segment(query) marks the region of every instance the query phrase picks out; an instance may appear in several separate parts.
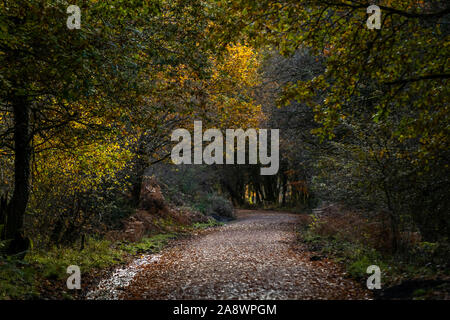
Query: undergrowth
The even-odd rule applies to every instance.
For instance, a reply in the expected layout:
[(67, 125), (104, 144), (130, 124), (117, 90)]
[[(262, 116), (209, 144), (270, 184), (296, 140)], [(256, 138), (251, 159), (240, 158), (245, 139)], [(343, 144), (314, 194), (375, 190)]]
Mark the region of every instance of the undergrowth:
[(169, 241), (183, 234), (187, 234), (191, 231), (223, 225), (224, 224), (211, 219), (206, 223), (196, 223), (188, 227), (182, 228), (182, 232), (176, 232), (152, 235), (144, 238), (138, 242), (114, 242), (94, 237), (87, 238), (83, 251), (78, 247), (53, 247), (48, 250), (30, 250), (23, 260), (10, 257), (0, 257), (0, 300), (19, 299), (41, 299), (38, 288), (43, 281), (56, 283), (65, 282), (68, 276), (66, 270), (69, 265), (76, 265), (80, 267), (81, 274), (123, 263), (131, 255), (156, 253), (160, 251), (167, 245)]
[[(385, 247), (387, 242), (378, 231), (374, 222), (367, 219), (357, 218), (352, 214), (344, 214), (339, 215), (321, 216), (311, 215), (307, 222), (302, 223), (298, 234), (300, 241), (306, 244), (309, 250), (315, 252), (318, 256), (327, 257), (341, 263), (344, 267), (348, 276), (365, 284), (366, 279), (368, 278), (367, 269), (370, 265), (377, 265), (381, 270), (382, 289), (398, 285), (405, 281), (431, 279), (440, 279), (444, 281), (449, 278), (448, 258), (449, 248), (442, 244), (420, 241), (395, 252)], [(412, 293), (412, 298), (421, 298), (421, 291), (428, 292), (419, 288)]]
[(220, 226), (224, 225), (224, 223), (216, 220), (214, 219), (209, 219), (209, 221), (205, 223), (198, 222), (193, 224), (192, 224), (191, 228), (194, 229), (205, 229), (207, 228)]

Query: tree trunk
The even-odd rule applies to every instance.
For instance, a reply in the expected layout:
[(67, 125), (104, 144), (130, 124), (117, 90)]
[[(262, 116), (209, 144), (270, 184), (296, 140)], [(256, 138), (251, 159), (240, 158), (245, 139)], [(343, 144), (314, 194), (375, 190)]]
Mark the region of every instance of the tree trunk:
[(390, 192), (388, 188), (386, 183), (384, 182), (383, 184), (384, 190), (386, 197), (389, 215), (391, 224), (392, 240), (392, 249), (394, 253), (398, 251), (399, 239), (399, 223), (398, 218), (393, 206)]
[(143, 178), (145, 171), (149, 164), (144, 160), (145, 152), (145, 139), (144, 134), (141, 134), (138, 141), (138, 145), (137, 154), (134, 159), (133, 163), (132, 174), (132, 180), (133, 178), (131, 190), (133, 203), (136, 207), (139, 204)]
[[(2, 226), (4, 227), (6, 220), (8, 204), (8, 195), (6, 194), (4, 195), (0, 195), (0, 226)], [(5, 237), (4, 238), (5, 231), (3, 227), (1, 230), (0, 228), (0, 239), (4, 239)]]
[(14, 190), (8, 206), (5, 230), (5, 238), (10, 239), (23, 240), (21, 233), (23, 225), (23, 220), (28, 202), (30, 191), (30, 163), (31, 149), (29, 131), (29, 125), (30, 121), (29, 112), (29, 105), (26, 98), (19, 96), (12, 98), (12, 102), (14, 121), (14, 149), (15, 153), (14, 166)]
[(284, 174), (283, 176), (282, 185), (282, 206), (285, 207), (286, 205), (286, 200), (287, 184), (287, 178)]

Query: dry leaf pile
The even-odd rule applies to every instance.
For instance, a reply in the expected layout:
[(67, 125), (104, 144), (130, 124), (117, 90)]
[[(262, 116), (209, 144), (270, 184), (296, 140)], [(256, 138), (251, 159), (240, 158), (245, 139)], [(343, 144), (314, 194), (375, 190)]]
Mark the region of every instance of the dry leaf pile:
[(360, 284), (346, 278), (340, 267), (326, 259), (318, 261), (310, 261), (310, 253), (296, 242), (295, 226), (299, 219), (298, 215), (286, 213), (239, 211), (238, 220), (225, 226), (202, 232), (193, 238), (182, 240), (174, 246), (163, 251), (159, 259), (154, 263), (143, 265), (128, 286), (124, 288), (121, 298), (126, 299), (371, 299), (371, 293)]

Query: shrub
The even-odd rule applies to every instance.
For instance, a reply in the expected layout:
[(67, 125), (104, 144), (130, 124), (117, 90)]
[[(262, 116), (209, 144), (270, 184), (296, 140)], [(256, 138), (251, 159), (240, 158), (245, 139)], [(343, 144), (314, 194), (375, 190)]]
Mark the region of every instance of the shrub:
[(227, 219), (235, 219), (235, 213), (232, 205), (230, 201), (221, 196), (214, 194), (210, 195), (207, 195), (201, 199), (197, 205), (196, 204), (196, 209), (207, 215), (216, 216), (220, 217), (224, 217)]
[(127, 252), (132, 254), (149, 253), (155, 253), (160, 251), (167, 243), (170, 239), (174, 239), (177, 235), (173, 233), (169, 233), (167, 234), (159, 234), (151, 237), (143, 238), (140, 242), (136, 243), (128, 243), (121, 245), (121, 249)]
[(38, 295), (35, 284), (36, 277), (35, 270), (26, 262), (22, 260), (17, 260), (10, 257), (6, 258), (0, 258), (0, 300), (13, 299), (32, 298)]
[(77, 248), (67, 247), (54, 247), (46, 251), (38, 251), (32, 252), (25, 258), (29, 263), (38, 265), (41, 270), (44, 277), (52, 279), (62, 279), (68, 276), (67, 275), (66, 270), (69, 265), (75, 265), (79, 266), (82, 272), (87, 272), (94, 268), (102, 268), (122, 261), (122, 254), (120, 250), (112, 248), (111, 242), (104, 240), (99, 240), (92, 238), (86, 240), (85, 248), (82, 251)]
[(209, 219), (208, 222), (204, 223), (198, 222), (199, 223), (194, 223), (192, 226), (193, 229), (204, 229), (212, 227), (221, 226), (223, 225), (223, 223), (218, 221), (214, 219)]

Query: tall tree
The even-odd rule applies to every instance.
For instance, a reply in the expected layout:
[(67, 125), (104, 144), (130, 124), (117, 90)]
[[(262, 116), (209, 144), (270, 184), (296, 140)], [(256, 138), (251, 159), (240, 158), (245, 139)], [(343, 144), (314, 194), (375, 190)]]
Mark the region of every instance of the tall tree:
[[(329, 0), (293, 1), (223, 1), (221, 6), (223, 10), (221, 27), (234, 29), (234, 35), (239, 34), (259, 44), (270, 44), (276, 46), (284, 55), (291, 55), (300, 47), (308, 47), (314, 55), (324, 57), (325, 71), (309, 79), (299, 79), (287, 84), (280, 100), (280, 106), (290, 106), (292, 100), (308, 104), (314, 112), (314, 119), (320, 125), (312, 131), (323, 139), (333, 140), (341, 156), (345, 154), (352, 162), (341, 163), (342, 173), (357, 163), (361, 164), (362, 172), (353, 172), (353, 182), (368, 182), (380, 202), (389, 213), (396, 229), (401, 222), (412, 218), (427, 239), (432, 240), (449, 234), (448, 213), (449, 202), (443, 196), (449, 188), (448, 169), (449, 146), (448, 107), (449, 85), (449, 30), (448, 26), (450, 10), (448, 2), (439, 0), (421, 1), (386, 0), (377, 2), (381, 10), (381, 29), (370, 30), (366, 24), (368, 18), (367, 9), (373, 1)], [(362, 174), (367, 169), (375, 175)], [(363, 189), (365, 184), (355, 184), (358, 188)], [(332, 167), (328, 167), (329, 173), (333, 173)], [(337, 155), (333, 160), (339, 160)]]
[(123, 129), (125, 123), (132, 124), (129, 120), (143, 101), (143, 92), (148, 93), (156, 88), (155, 74), (171, 65), (188, 64), (200, 73), (205, 66), (206, 37), (199, 31), (204, 29), (208, 19), (197, 19), (201, 22), (192, 28), (192, 21), (205, 14), (200, 1), (129, 1), (119, 0), (106, 2), (85, 0), (80, 3), (81, 13), (81, 28), (71, 30), (66, 27), (68, 3), (43, 0), (20, 1), (1, 1), (0, 6), (0, 103), (1, 107), (0, 128), (0, 149), (11, 151), (14, 158), (14, 188), (3, 218), (5, 226), (3, 238), (21, 241), (23, 220), (30, 194), (30, 163), (33, 152), (41, 147), (68, 149), (101, 137), (101, 132)]

